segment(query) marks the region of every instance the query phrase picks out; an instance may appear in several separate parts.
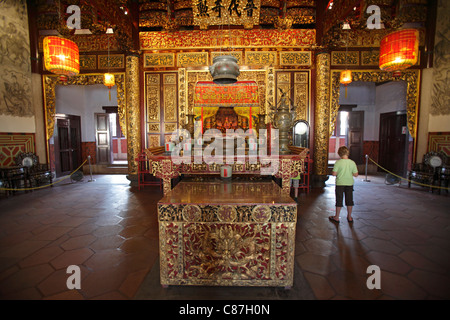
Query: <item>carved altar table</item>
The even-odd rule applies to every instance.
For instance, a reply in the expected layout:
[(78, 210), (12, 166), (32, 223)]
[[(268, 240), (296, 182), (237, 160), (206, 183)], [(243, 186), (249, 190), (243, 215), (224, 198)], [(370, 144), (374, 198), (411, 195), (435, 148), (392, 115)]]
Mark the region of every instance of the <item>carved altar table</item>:
[[(291, 147), (292, 154), (284, 155), (277, 155), (278, 159), (274, 160), (269, 156), (263, 157), (259, 157), (257, 161), (253, 163), (246, 157), (235, 156), (233, 164), (231, 164), (233, 175), (261, 175), (267, 163), (271, 161), (276, 166), (276, 170), (272, 175), (281, 179), (282, 191), (289, 194), (290, 190), (290, 179), (295, 177), (304, 172), (304, 162), (309, 152), (308, 148)], [(191, 161), (187, 163), (176, 164), (172, 159), (170, 153), (159, 152), (159, 154), (152, 153), (148, 148), (144, 152), (140, 161), (148, 162), (147, 164), (148, 172), (158, 178), (162, 179), (164, 194), (167, 194), (171, 189), (171, 180), (178, 177), (183, 174), (186, 175), (220, 175), (220, 168), (222, 164), (212, 163), (208, 164), (204, 161), (200, 163), (195, 163), (193, 155)]]
[(220, 181), (194, 182), (181, 181), (158, 202), (159, 237), (160, 245), (160, 276), (162, 285), (249, 286), (265, 286), (288, 287), (293, 286), (295, 234), (297, 215), (297, 203), (273, 181), (255, 182), (228, 182)]

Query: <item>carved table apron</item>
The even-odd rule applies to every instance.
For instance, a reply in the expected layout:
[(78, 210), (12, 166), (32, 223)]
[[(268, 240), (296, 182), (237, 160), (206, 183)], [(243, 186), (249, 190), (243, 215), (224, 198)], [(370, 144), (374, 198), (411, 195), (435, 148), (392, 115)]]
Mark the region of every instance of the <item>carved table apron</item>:
[[(219, 175), (221, 164), (208, 164), (204, 162), (199, 163), (195, 163), (194, 158), (188, 163), (175, 164), (170, 155), (153, 155), (148, 157), (150, 163), (151, 173), (156, 177), (162, 179), (163, 183), (163, 190), (166, 195), (171, 189), (171, 180), (183, 174), (206, 175)], [(290, 193), (290, 179), (296, 177), (304, 171), (304, 162), (308, 149), (304, 149), (306, 150), (301, 154), (283, 155), (279, 155), (277, 160), (271, 160), (275, 170), (272, 175), (281, 179), (282, 191), (286, 193)], [(243, 161), (239, 161), (239, 157), (235, 157), (233, 165), (231, 164), (233, 174), (260, 175), (265, 165), (265, 159), (259, 160), (252, 164), (245, 156)]]
[(182, 181), (172, 191), (167, 193), (158, 203), (159, 234), (160, 242), (160, 269), (161, 285), (252, 286), (292, 287), (293, 282), (295, 237), (297, 214), (297, 203), (274, 182), (186, 182)]

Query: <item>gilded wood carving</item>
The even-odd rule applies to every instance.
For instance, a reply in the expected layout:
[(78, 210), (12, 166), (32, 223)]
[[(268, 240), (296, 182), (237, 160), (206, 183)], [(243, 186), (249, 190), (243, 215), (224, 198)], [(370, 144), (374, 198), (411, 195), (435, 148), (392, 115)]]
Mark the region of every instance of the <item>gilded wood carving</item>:
[[(162, 285), (253, 286), (279, 286), (284, 287), (293, 285), (295, 237), (295, 232), (297, 217), (297, 207), (295, 202), (282, 200), (279, 187), (274, 183), (246, 184), (232, 183), (225, 185), (221, 183), (196, 183), (181, 184), (176, 187), (185, 189), (174, 191), (184, 195), (187, 191), (189, 200), (173, 203), (164, 198), (158, 203), (158, 214), (160, 237), (160, 272)], [(232, 201), (219, 204), (204, 204), (199, 198), (211, 194), (218, 195), (223, 201), (228, 195), (238, 194), (242, 197), (248, 197), (248, 201), (238, 204)], [(253, 204), (250, 195), (259, 194), (266, 199), (275, 199), (275, 202)]]
[(330, 117), (330, 65), (331, 59), (329, 53), (319, 53), (316, 58), (317, 75), (316, 92), (315, 117), (314, 129), (315, 131), (314, 156), (314, 171), (316, 175), (327, 176), (328, 158), (329, 121)]
[[(418, 113), (417, 109), (419, 101), (420, 71), (410, 69), (402, 72), (401, 76), (397, 77), (394, 77), (392, 72), (387, 72), (372, 70), (358, 70), (352, 71), (352, 81), (365, 81), (378, 83), (388, 81), (407, 81), (407, 87), (406, 105), (407, 113), (407, 123), (410, 135), (414, 138), (416, 138), (417, 121)], [(339, 105), (340, 85), (340, 72), (343, 70), (332, 70), (331, 74), (330, 93), (331, 91), (330, 108), (330, 112), (329, 135), (334, 131)]]
[[(103, 74), (83, 74), (73, 77), (69, 77), (67, 82), (61, 82), (57, 75), (43, 75), (44, 101), (46, 124), (47, 140), (53, 136), (56, 110), (55, 97), (55, 89), (56, 85), (84, 85), (103, 84)], [(114, 73), (117, 90), (118, 111), (120, 124), (124, 134), (127, 135), (126, 114), (125, 85), (125, 77), (124, 73)]]

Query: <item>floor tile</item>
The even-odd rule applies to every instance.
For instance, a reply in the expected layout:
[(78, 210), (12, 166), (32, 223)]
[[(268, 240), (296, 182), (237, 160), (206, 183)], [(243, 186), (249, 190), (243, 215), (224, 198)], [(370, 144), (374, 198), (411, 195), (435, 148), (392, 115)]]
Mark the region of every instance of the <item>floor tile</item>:
[[(53, 300), (102, 299), (192, 299), (192, 294), (202, 298), (218, 297), (229, 298), (239, 292), (240, 297), (254, 298), (259, 291), (254, 288), (174, 288), (169, 292), (159, 286), (159, 250), (159, 233), (156, 203), (163, 197), (160, 187), (147, 187), (142, 190), (130, 186), (125, 175), (95, 175), (96, 182), (71, 183), (0, 199), (0, 299), (49, 299)], [(393, 186), (384, 184), (384, 175), (370, 176), (370, 183), (355, 178), (355, 204), (353, 212), (354, 223), (350, 226), (345, 218), (347, 209), (342, 210), (341, 223), (337, 225), (328, 221), (328, 216), (334, 214), (334, 178), (330, 176), (324, 189), (313, 189), (309, 194), (301, 193), (298, 199), (298, 218), (295, 243), (295, 276), (303, 278), (302, 287), (294, 287), (290, 293), (276, 288), (265, 289), (263, 294), (265, 299), (290, 299), (295, 296), (325, 300), (360, 299), (450, 299), (450, 218), (448, 211), (450, 196), (433, 194), (416, 187), (409, 189), (405, 186)], [(68, 290), (65, 282), (69, 276), (66, 272), (68, 265), (78, 265), (82, 271), (82, 290)], [(370, 265), (378, 265), (381, 271), (381, 289), (368, 290), (366, 282), (369, 276), (366, 269)], [(141, 286), (150, 284), (155, 287), (148, 289)]]

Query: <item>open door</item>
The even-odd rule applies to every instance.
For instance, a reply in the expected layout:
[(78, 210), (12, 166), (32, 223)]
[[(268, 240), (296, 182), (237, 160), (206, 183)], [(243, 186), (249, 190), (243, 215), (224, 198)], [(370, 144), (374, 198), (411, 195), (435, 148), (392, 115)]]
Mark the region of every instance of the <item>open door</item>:
[(95, 113), (95, 119), (96, 141), (96, 148), (97, 164), (110, 164), (111, 158), (112, 160), (111, 153), (110, 126), (109, 114), (105, 113)]

